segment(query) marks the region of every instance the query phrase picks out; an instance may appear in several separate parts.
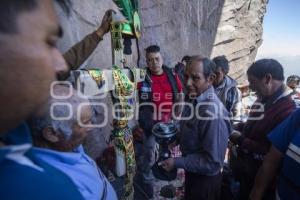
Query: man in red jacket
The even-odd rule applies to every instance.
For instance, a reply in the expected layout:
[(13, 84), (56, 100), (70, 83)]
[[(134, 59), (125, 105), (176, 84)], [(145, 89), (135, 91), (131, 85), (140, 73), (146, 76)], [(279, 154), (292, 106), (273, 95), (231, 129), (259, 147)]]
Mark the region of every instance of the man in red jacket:
[(169, 122), (172, 118), (172, 114), (179, 115), (180, 111), (179, 107), (177, 105), (174, 113), (172, 113), (172, 109), (175, 103), (183, 101), (182, 90), (182, 86), (178, 76), (169, 68), (163, 64), (163, 59), (160, 51), (160, 47), (156, 45), (151, 45), (146, 50), (147, 74), (145, 81), (141, 82), (138, 87), (139, 91), (139, 117), (138, 121), (140, 127), (144, 133), (143, 144), (142, 166), (137, 168), (141, 168), (142, 174), (142, 182), (143, 182), (145, 191), (150, 198), (153, 197), (153, 178), (151, 175), (151, 166), (156, 162), (155, 155), (157, 151), (157, 145), (154, 137), (152, 133), (152, 128), (155, 123), (160, 122)]

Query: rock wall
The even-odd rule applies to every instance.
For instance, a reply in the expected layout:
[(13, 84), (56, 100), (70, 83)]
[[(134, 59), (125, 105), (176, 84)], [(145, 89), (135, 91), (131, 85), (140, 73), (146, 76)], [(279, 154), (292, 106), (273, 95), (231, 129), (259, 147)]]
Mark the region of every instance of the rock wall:
[(263, 18), (266, 11), (266, 7), (268, 0), (226, 0), (223, 9), (220, 22), (218, 28), (216, 38), (214, 44), (212, 53), (212, 57), (219, 55), (226, 55), (230, 63), (231, 68), (230, 71), (231, 76), (238, 80), (238, 82), (242, 83), (246, 81), (246, 76), (245, 72), (250, 65), (255, 59), (257, 53), (258, 47), (262, 44), (262, 40), (263, 28), (262, 29)]
[[(59, 12), (59, 16), (61, 24), (63, 28), (64, 32), (63, 38), (58, 42), (58, 48), (63, 52), (64, 52), (77, 42), (79, 41), (86, 35), (97, 29), (100, 26), (101, 20), (106, 10), (111, 9), (118, 10), (112, 0), (72, 0), (72, 6), (70, 16), (67, 17), (65, 13), (57, 6)], [(110, 35), (106, 34), (94, 52), (82, 67), (89, 67), (110, 68), (112, 60), (111, 55), (111, 50), (110, 46), (111, 44), (110, 39)]]
[(224, 0), (162, 0), (164, 1), (156, 0), (148, 0), (144, 1), (141, 1), (140, 9), (142, 22), (142, 34), (143, 32), (141, 43), (142, 50), (152, 44), (157, 44), (161, 46), (162, 51), (165, 63), (170, 66), (174, 66), (185, 55), (190, 55), (201, 54), (205, 56), (210, 56), (215, 38), (224, 2)]
[[(144, 50), (148, 45), (157, 44), (161, 46), (165, 64), (172, 66), (185, 55), (201, 54), (207, 56), (226, 55), (231, 63), (231, 69), (230, 74), (240, 82), (245, 81), (245, 71), (250, 63), (254, 61), (257, 50), (262, 41), (262, 22), (268, 0), (142, 0), (140, 3), (140, 14), (142, 22), (142, 37), (140, 41), (141, 63), (145, 66)], [(72, 0), (73, 5), (71, 14), (68, 18), (58, 6), (59, 15), (64, 31), (64, 36), (58, 44), (59, 49), (64, 52), (74, 44), (80, 40), (87, 34), (95, 30), (100, 25), (103, 14), (108, 9), (118, 10), (111, 0)], [(107, 34), (94, 52), (82, 67), (90, 67), (109, 68), (111, 64), (111, 52), (110, 35)], [(100, 129), (90, 136), (88, 144), (94, 148), (88, 150), (90, 155), (94, 158), (98, 157), (107, 145), (105, 141), (110, 134), (111, 127), (109, 124), (107, 127)], [(102, 100), (109, 105), (111, 102), (109, 97)]]
[[(249, 65), (255, 58), (258, 48), (262, 42), (262, 26), (263, 18), (268, 0), (180, 0), (144, 0), (140, 2), (140, 12), (142, 23), (142, 37), (140, 43), (140, 50), (142, 57), (142, 65), (145, 65), (144, 56), (144, 50), (148, 45), (157, 44), (161, 46), (166, 65), (172, 66), (186, 54), (200, 54), (213, 57), (219, 55), (226, 55), (231, 63), (231, 68), (230, 74), (241, 82), (245, 79), (245, 71)], [(86, 35), (96, 29), (105, 11), (110, 8), (117, 9), (112, 0), (72, 0), (73, 6), (71, 15), (68, 19), (63, 12), (60, 12), (60, 17), (65, 33), (63, 38), (58, 46), (63, 52)], [(111, 62), (110, 36), (106, 35), (94, 53), (84, 65), (87, 66), (105, 68), (109, 67)]]

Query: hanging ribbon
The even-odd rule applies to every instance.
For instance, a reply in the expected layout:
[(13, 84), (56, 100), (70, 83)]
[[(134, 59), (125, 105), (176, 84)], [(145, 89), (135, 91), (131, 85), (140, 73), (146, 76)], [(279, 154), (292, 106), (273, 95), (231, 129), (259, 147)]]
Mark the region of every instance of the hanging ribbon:
[[(129, 110), (133, 109), (131, 103), (130, 98), (131, 100), (135, 91), (135, 86), (123, 72), (118, 66), (113, 66), (113, 75), (115, 87), (115, 94), (117, 98), (113, 97), (115, 101), (120, 103), (121, 107), (117, 108), (122, 112), (115, 115), (119, 118), (114, 120), (114, 128), (113, 132), (115, 148), (117, 157), (116, 159), (117, 161), (116, 168), (120, 173), (125, 172), (124, 166), (126, 168), (125, 179), (125, 184), (124, 188), (125, 190), (124, 199), (133, 199), (134, 190), (133, 187), (133, 180), (135, 173), (136, 164), (133, 144), (133, 139), (131, 130), (128, 126), (128, 118), (130, 114)], [(125, 163), (125, 166), (122, 165)]]

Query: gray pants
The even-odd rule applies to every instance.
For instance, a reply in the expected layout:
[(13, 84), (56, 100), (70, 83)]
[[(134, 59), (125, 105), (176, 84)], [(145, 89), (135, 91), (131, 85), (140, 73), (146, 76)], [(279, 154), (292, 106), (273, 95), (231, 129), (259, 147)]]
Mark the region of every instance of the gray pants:
[(142, 165), (142, 170), (143, 182), (146, 184), (152, 185), (152, 183), (154, 179), (151, 168), (158, 159), (158, 153), (159, 145), (157, 144), (153, 135), (149, 135), (151, 136), (145, 136), (143, 139), (143, 146)]
[(153, 198), (153, 183), (154, 179), (151, 168), (157, 160), (158, 158), (158, 145), (155, 141), (155, 139), (153, 135), (146, 137), (144, 134), (143, 143), (136, 143), (135, 148), (137, 164), (138, 173), (137, 174), (136, 179), (142, 188), (149, 198)]

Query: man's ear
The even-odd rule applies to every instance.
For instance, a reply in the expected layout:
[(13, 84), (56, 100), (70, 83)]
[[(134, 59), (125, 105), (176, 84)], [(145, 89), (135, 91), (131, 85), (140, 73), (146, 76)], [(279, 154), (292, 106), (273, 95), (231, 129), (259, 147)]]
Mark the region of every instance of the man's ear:
[(216, 74), (213, 73), (213, 74), (208, 77), (208, 81), (212, 84), (215, 80), (216, 78)]
[(229, 69), (227, 70), (223, 70), (225, 71), (222, 70), (224, 74), (225, 75), (227, 75), (229, 73)]
[(59, 141), (59, 139), (58, 134), (54, 131), (52, 127), (47, 127), (43, 129), (42, 134), (43, 138), (47, 141), (53, 143), (55, 143)]
[(268, 84), (272, 81), (272, 75), (268, 73), (265, 75), (265, 83)]

